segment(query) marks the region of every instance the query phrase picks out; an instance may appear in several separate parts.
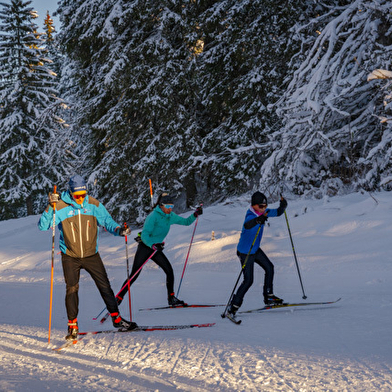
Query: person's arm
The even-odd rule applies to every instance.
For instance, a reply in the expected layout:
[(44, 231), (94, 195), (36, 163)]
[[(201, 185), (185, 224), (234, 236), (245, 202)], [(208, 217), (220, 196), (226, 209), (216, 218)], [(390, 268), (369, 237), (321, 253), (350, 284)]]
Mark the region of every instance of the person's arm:
[(267, 221), (268, 217), (269, 210), (265, 210), (267, 211), (262, 215), (256, 217), (247, 221), (245, 221), (244, 226), (244, 228), (248, 230), (253, 228), (254, 227), (259, 224), (263, 224)]
[[(53, 211), (54, 213), (53, 207), (55, 202), (57, 204), (60, 200), (60, 195), (57, 193), (49, 193), (48, 197), (48, 201), (49, 203), (47, 207), (41, 216), (41, 217), (38, 223), (38, 227), (41, 231), (45, 231), (49, 229), (51, 226), (53, 222)], [(58, 215), (56, 215), (56, 226), (59, 222), (58, 219)]]
[(277, 210), (277, 216), (279, 216), (283, 214), (286, 209), (288, 204), (286, 200), (281, 195), (280, 204)]
[(141, 239), (143, 243), (149, 247), (151, 247), (154, 243), (151, 239), (153, 236), (153, 231), (154, 229), (157, 216), (154, 212), (154, 211), (148, 215), (144, 223), (141, 235)]
[(53, 220), (53, 209), (49, 204), (48, 206), (44, 212), (42, 214), (38, 223), (38, 226), (39, 230), (44, 231), (49, 230), (50, 226), (51, 227)]
[(196, 217), (194, 213), (189, 216), (190, 217), (184, 218), (172, 212), (170, 215), (170, 223), (173, 224), (177, 224), (187, 226), (191, 225), (196, 219)]
[(111, 216), (104, 206), (99, 202), (98, 206), (96, 206), (96, 210), (95, 215), (97, 219), (97, 223), (105, 228), (107, 231), (116, 236), (120, 235), (121, 224), (120, 226)]

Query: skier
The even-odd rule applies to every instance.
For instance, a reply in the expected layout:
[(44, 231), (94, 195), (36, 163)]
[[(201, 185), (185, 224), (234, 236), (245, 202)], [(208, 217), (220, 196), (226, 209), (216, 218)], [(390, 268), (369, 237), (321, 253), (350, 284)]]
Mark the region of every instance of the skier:
[[(253, 284), (254, 272), (254, 263), (256, 263), (264, 269), (265, 273), (264, 285), (263, 289), (264, 301), (265, 305), (283, 303), (283, 299), (276, 296), (273, 293), (274, 266), (267, 256), (259, 246), (262, 238), (264, 225), (269, 217), (276, 217), (283, 214), (287, 206), (287, 201), (281, 196), (280, 205), (277, 209), (268, 209), (267, 197), (262, 193), (258, 191), (252, 195), (251, 202), (251, 207), (247, 210), (239, 242), (237, 246), (237, 253), (242, 267), (249, 253), (249, 256), (243, 269), (243, 281), (231, 301), (227, 316), (235, 320), (235, 315), (242, 303), (246, 293)], [(259, 227), (260, 231), (255, 239)], [(252, 242), (255, 242), (251, 250)]]
[(102, 225), (109, 232), (117, 236), (130, 235), (130, 229), (122, 227), (114, 221), (104, 206), (97, 200), (87, 194), (87, 186), (85, 180), (80, 175), (75, 175), (69, 179), (69, 190), (62, 192), (61, 197), (56, 193), (49, 193), (49, 204), (43, 213), (38, 224), (39, 229), (44, 231), (49, 229), (53, 224), (53, 205), (56, 204), (55, 224), (59, 227), (60, 233), (59, 248), (60, 246), (64, 277), (66, 285), (66, 294), (65, 301), (68, 319), (68, 331), (67, 340), (76, 340), (78, 335), (78, 325), (77, 320), (79, 299), (78, 295), (80, 271), (83, 268), (91, 275), (111, 315), (114, 328), (136, 329), (137, 323), (125, 321), (120, 315), (116, 300), (108, 279), (106, 271), (98, 251), (98, 225)]
[[(162, 268), (166, 275), (166, 282), (168, 297), (168, 305), (173, 306), (186, 305), (184, 302), (176, 298), (174, 294), (174, 276), (172, 267), (169, 261), (163, 252), (164, 248), (164, 239), (168, 233), (172, 224), (176, 224), (188, 226), (192, 224), (200, 214), (202, 216), (203, 210), (201, 206), (197, 207), (194, 213), (187, 218), (181, 217), (172, 212), (174, 206), (172, 197), (166, 193), (162, 193), (158, 198), (157, 202), (154, 207), (152, 212), (146, 218), (141, 234), (136, 239), (138, 245), (133, 264), (131, 275), (132, 276), (136, 273), (147, 259), (156, 251), (156, 252), (151, 258), (158, 266)], [(120, 304), (128, 290), (128, 280), (126, 279), (123, 284), (123, 289), (117, 294), (117, 302)], [(129, 286), (139, 277), (141, 270), (130, 283)]]

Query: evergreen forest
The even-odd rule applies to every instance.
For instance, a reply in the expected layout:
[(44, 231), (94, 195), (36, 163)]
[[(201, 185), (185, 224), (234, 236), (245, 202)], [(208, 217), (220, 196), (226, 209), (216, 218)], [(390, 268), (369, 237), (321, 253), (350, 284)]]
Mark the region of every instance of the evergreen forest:
[(274, 202), (280, 194), (319, 198), (358, 191), (392, 190), (392, 2), (384, 0), (328, 1), (262, 0), (59, 0), (56, 12), (62, 26), (54, 26), (51, 15), (46, 15), (44, 26), (36, 25), (37, 16), (31, 1), (7, 0), (0, 3), (0, 220), (41, 213), (47, 203), (47, 196), (56, 183), (59, 190), (66, 190), (69, 177), (76, 173), (87, 178), (90, 194), (99, 199), (116, 219), (141, 224), (151, 206), (150, 179), (155, 195), (167, 190), (175, 199), (177, 214), (202, 202), (206, 205), (258, 190), (263, 191)]

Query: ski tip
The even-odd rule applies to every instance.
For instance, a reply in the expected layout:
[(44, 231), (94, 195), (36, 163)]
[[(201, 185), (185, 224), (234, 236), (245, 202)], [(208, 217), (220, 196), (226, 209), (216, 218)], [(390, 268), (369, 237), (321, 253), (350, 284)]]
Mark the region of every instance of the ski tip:
[(215, 325), (217, 323), (213, 322), (215, 323), (208, 323), (196, 325), (198, 327), (211, 327)]

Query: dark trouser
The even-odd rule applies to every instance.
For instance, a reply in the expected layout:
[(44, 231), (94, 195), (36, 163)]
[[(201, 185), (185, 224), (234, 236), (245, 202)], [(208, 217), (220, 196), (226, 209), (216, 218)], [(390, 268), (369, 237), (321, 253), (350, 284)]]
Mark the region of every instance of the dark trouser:
[(105, 303), (107, 308), (110, 313), (118, 312), (118, 306), (113, 292), (110, 285), (105, 268), (98, 252), (95, 255), (83, 258), (75, 258), (62, 253), (62, 263), (66, 288), (66, 296), (65, 301), (68, 319), (71, 320), (77, 318), (79, 300), (78, 296), (80, 271), (83, 267), (92, 277)]
[[(242, 305), (243, 299), (246, 293), (253, 284), (254, 276), (254, 263), (256, 263), (264, 269), (265, 273), (263, 292), (264, 297), (265, 296), (273, 293), (274, 266), (264, 252), (259, 248), (255, 254), (249, 255), (247, 262), (244, 269), (242, 270), (244, 279), (233, 298), (231, 303), (239, 307)], [(242, 266), (244, 264), (247, 254), (236, 252), (239, 258)]]
[[(172, 267), (169, 261), (162, 251), (157, 251), (151, 259), (161, 268), (162, 268), (166, 275), (166, 284), (167, 288), (168, 296), (174, 291), (174, 275)], [(131, 278), (136, 272), (151, 255), (154, 251), (153, 249), (144, 244), (145, 243), (140, 242), (137, 249), (134, 259), (132, 270), (129, 277)], [(122, 286), (122, 290), (118, 293), (117, 300), (120, 304), (128, 290), (128, 279), (126, 279)], [(142, 271), (140, 270), (130, 283), (130, 287), (134, 283)]]

